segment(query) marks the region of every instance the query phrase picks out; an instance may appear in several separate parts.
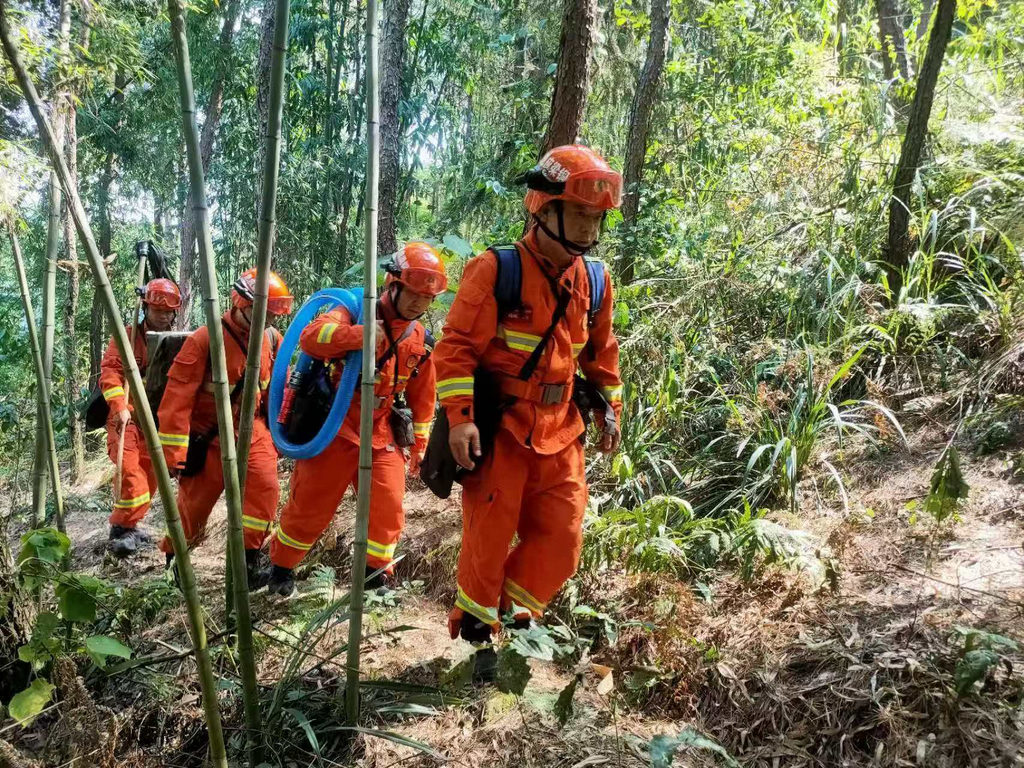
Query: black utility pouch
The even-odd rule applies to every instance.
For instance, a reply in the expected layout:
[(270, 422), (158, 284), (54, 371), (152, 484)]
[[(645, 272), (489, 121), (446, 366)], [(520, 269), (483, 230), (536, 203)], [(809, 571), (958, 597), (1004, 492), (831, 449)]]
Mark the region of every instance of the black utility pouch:
[(180, 473), (180, 477), (192, 477), (201, 473), (205, 466), (210, 446), (214, 435), (209, 433), (191, 433), (184, 466)]
[(410, 409), (393, 405), (389, 417), (390, 424), (393, 435), (395, 445), (401, 448), (409, 448), (415, 445), (415, 437), (412, 413)]

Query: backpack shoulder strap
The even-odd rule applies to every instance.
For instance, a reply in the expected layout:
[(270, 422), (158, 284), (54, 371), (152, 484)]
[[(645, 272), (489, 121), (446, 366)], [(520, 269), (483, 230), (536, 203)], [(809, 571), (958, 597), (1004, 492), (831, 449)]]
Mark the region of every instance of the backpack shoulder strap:
[(590, 300), (588, 308), (588, 321), (592, 325), (602, 306), (606, 290), (605, 267), (601, 260), (587, 258), (585, 264), (589, 287)]
[(489, 250), (495, 254), (497, 265), (497, 273), (494, 289), (494, 293), (498, 306), (499, 319), (504, 317), (521, 305), (522, 274), (522, 265), (519, 251), (515, 245), (490, 246)]

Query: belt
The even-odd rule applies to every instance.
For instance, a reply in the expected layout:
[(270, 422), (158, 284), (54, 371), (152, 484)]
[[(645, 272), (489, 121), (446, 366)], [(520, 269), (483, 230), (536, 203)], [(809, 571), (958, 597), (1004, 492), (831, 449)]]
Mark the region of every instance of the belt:
[(559, 384), (552, 383), (548, 384), (535, 384), (515, 378), (502, 376), (500, 380), (500, 386), (502, 393), (508, 395), (546, 405), (567, 403), (571, 399), (573, 392), (572, 381)]

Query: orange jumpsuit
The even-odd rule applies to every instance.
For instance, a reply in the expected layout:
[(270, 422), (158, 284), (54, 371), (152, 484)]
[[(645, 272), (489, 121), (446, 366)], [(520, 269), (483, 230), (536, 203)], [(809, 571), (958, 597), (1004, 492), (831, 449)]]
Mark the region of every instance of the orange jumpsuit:
[[(129, 421), (125, 428), (120, 497), (114, 500), (113, 510), (109, 520), (110, 524), (126, 528), (134, 528), (143, 519), (151, 504), (152, 495), (157, 491), (156, 477), (141, 430), (134, 421)], [(107, 445), (109, 458), (116, 466), (120, 437), (120, 428), (114, 417), (125, 410), (134, 411), (123, 388), (126, 379), (121, 358), (115, 342), (111, 339), (102, 359), (98, 383), (103, 396), (110, 408), (107, 423)], [(135, 362), (144, 377), (148, 359), (145, 323), (140, 323), (136, 332), (134, 347)], [(125, 328), (130, 340), (132, 330), (130, 325)], [(117, 480), (115, 476), (115, 494)]]
[[(169, 371), (167, 384), (159, 410), (159, 435), (169, 468), (180, 469), (184, 467), (191, 434), (202, 434), (217, 428), (217, 417), (209, 361), (209, 335), (207, 326), (198, 329), (186, 340)], [(280, 333), (272, 328), (264, 333), (258, 397), (243, 502), (244, 547), (257, 550), (262, 544), (276, 512), (279, 495), (277, 472), (277, 453), (260, 406), (270, 382), (274, 353), (280, 339)], [(211, 441), (204, 468), (197, 475), (180, 478), (177, 501), (185, 535), (191, 547), (202, 538), (209, 515), (224, 489), (219, 436)], [(233, 390), (244, 372), (249, 330), (236, 324), (228, 310), (222, 318), (238, 338), (237, 342), (225, 328), (224, 337), (229, 390)], [(237, 431), (240, 395), (232, 398), (235, 431)], [(173, 547), (166, 533), (159, 547), (166, 553), (173, 554)]]
[[(404, 525), (405, 455), (394, 443), (389, 417), (396, 395), (403, 393), (413, 414), (416, 455), (423, 455), (435, 407), (435, 372), (425, 344), (425, 328), (417, 322), (411, 333), (397, 344), (396, 350), (381, 367), (379, 361), (390, 345), (387, 339), (378, 339), (376, 354), (379, 368), (374, 391), (377, 398), (374, 413), (371, 499), (367, 562), (372, 568), (390, 568)], [(356, 484), (358, 470), (359, 430), (361, 396), (358, 387), (338, 435), (319, 456), (296, 461), (291, 480), (289, 499), (282, 512), (279, 529), (270, 549), (273, 564), (294, 569), (329, 524), (346, 490)], [(335, 360), (362, 346), (363, 326), (354, 324), (347, 311), (340, 307), (317, 317), (303, 332), (300, 341), (303, 351), (319, 360)], [(397, 341), (410, 322), (398, 318), (390, 308), (389, 293), (381, 301), (384, 317), (393, 339)], [(335, 382), (340, 375), (340, 364), (335, 369)]]
[[(540, 254), (533, 229), (519, 244), (522, 267), (522, 307), (500, 319), (494, 292), (497, 267), (495, 254), (486, 252), (468, 263), (435, 353), (439, 396), (452, 427), (473, 420), (474, 372), (479, 366), (495, 374), (503, 392), (516, 398), (504, 412), (494, 444), (475, 471), (463, 480), (463, 538), (459, 561), (457, 601), (449, 622), (453, 638), (457, 636), (464, 612), (496, 628), (502, 612), (511, 610), (516, 617), (538, 616), (578, 566), (587, 493), (581, 437), (585, 427), (571, 396), (573, 378), (578, 366), (599, 389), (620, 416), (622, 387), (618, 369), (618, 344), (613, 332), (611, 283), (606, 271), (606, 295), (592, 323), (588, 320), (589, 290), (584, 260), (578, 258), (560, 274), (554, 265)], [(549, 327), (557, 302), (549, 278), (571, 294), (565, 316), (556, 328), (530, 381), (522, 382), (516, 376)], [(548, 385), (548, 399), (557, 401), (544, 404), (544, 385)], [(520, 541), (510, 553), (511, 542), (517, 533)], [(595, 414), (600, 425), (604, 414)]]

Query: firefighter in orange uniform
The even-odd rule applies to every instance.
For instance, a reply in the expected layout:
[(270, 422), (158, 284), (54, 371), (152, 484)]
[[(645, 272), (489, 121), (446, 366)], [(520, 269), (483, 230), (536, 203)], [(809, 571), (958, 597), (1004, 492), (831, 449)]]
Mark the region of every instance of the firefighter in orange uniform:
[[(402, 503), (405, 489), (406, 456), (391, 425), (392, 406), (398, 396), (404, 397), (412, 414), (414, 441), (410, 448), (409, 471), (416, 472), (422, 459), (435, 409), (435, 376), (431, 354), (432, 340), (418, 320), (447, 285), (445, 265), (436, 251), (425, 243), (411, 242), (398, 252), (384, 267), (387, 273), (384, 292), (377, 304), (376, 360), (371, 503), (368, 542), (367, 574), (383, 568), (390, 577), (394, 555), (405, 521)], [(289, 499), (282, 512), (279, 528), (271, 548), (272, 567), (267, 579), (270, 593), (288, 597), (294, 590), (293, 570), (330, 523), (346, 490), (357, 482), (361, 398), (358, 388), (337, 436), (320, 455), (297, 461), (291, 479)], [(362, 347), (363, 331), (344, 308), (339, 307), (318, 317), (303, 330), (300, 342), (303, 351), (319, 360), (337, 360)], [(334, 379), (337, 384), (341, 366), (336, 366)], [(381, 586), (380, 576), (369, 587)]]
[[(450, 634), (477, 644), (476, 679), (493, 680), (495, 657), (489, 640), (508, 614), (519, 628), (538, 617), (578, 565), (587, 495), (582, 439), (585, 429), (573, 397), (573, 379), (579, 368), (608, 404), (615, 420), (595, 413), (602, 435), (600, 451), (611, 454), (618, 446), (622, 388), (618, 366), (618, 344), (613, 332), (611, 285), (605, 269), (606, 295), (595, 315), (588, 317), (590, 290), (584, 254), (596, 244), (607, 211), (620, 205), (622, 180), (597, 153), (582, 145), (555, 147), (523, 179), (529, 188), (524, 201), (533, 219), (527, 233), (516, 245), (521, 265), (520, 305), (502, 317), (495, 296), (498, 261), (495, 252), (487, 251), (468, 262), (435, 354), (439, 397), (450, 422), (449, 445), (457, 462), (472, 473), (463, 478), (463, 531), (456, 604), (449, 617)], [(510, 404), (505, 408), (492, 445), (482, 454), (474, 406), (474, 373), (479, 367), (490, 373)], [(551, 329), (532, 375), (523, 381), (524, 364)], [(515, 535), (519, 543), (509, 551)]]
[[(149, 541), (148, 535), (136, 527), (150, 507), (152, 495), (157, 489), (156, 478), (141, 430), (132, 419), (133, 408), (129, 402), (124, 387), (126, 379), (121, 358), (115, 342), (112, 338), (101, 361), (99, 387), (109, 408), (107, 424), (107, 445), (109, 458), (116, 466), (122, 427), (124, 443), (119, 497), (115, 499), (110, 519), (109, 550), (118, 558), (128, 557)], [(133, 348), (136, 364), (144, 377), (148, 361), (146, 332), (164, 332), (170, 330), (181, 301), (178, 287), (171, 279), (153, 279), (146, 285), (143, 296), (144, 319), (137, 327)], [(130, 340), (132, 335), (130, 324), (125, 328)], [(115, 476), (115, 494), (118, 480)]]
[[(184, 532), (190, 546), (198, 544), (204, 533), (208, 518), (224, 487), (217, 418), (209, 360), (209, 334), (207, 326), (196, 330), (186, 341), (168, 373), (168, 380), (159, 411), (159, 434), (169, 468), (180, 477), (178, 505)], [(274, 359), (282, 337), (275, 327), (260, 329), (263, 339), (257, 407), (244, 490), (243, 509), (244, 545), (251, 589), (259, 576), (258, 562), (259, 551), (276, 512), (279, 493), (277, 474), (277, 455), (263, 412)], [(255, 268), (244, 273), (232, 286), (232, 307), (222, 317), (227, 372), (235, 430), (237, 426), (255, 288)], [(282, 316), (291, 313), (293, 298), (279, 276), (271, 272), (267, 310), (269, 316)], [(173, 544), (166, 534), (160, 545), (170, 563), (173, 557)]]

